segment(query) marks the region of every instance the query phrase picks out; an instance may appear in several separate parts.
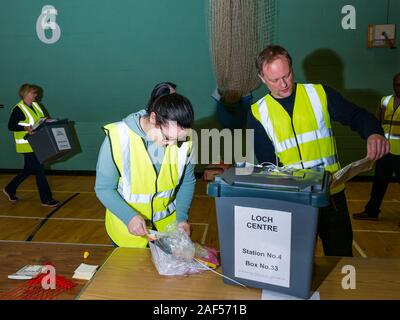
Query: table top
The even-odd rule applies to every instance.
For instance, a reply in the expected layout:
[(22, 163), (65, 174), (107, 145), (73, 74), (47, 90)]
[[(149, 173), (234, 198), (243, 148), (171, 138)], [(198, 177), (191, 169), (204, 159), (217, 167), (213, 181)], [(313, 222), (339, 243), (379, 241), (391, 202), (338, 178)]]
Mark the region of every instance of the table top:
[[(84, 280), (71, 279), (74, 271), (81, 263), (85, 263), (95, 265), (102, 265), (107, 258), (112, 252), (114, 248), (110, 246), (103, 246), (64, 244), (52, 244), (29, 242), (13, 242), (5, 241), (0, 243), (0, 299), (16, 299), (15, 291), (26, 286), (26, 280), (9, 280), (7, 276), (14, 273), (26, 265), (51, 263), (55, 268), (56, 276), (62, 276), (76, 286), (67, 291), (61, 290), (54, 294), (48, 290), (50, 293), (42, 295), (42, 299), (50, 298), (55, 299), (71, 300), (76, 298), (76, 297), (87, 282)], [(82, 258), (85, 251), (89, 251), (89, 257), (86, 259)], [(31, 298), (37, 297), (32, 294)]]
[[(84, 287), (77, 299), (104, 299), (167, 300), (257, 300), (261, 299), (262, 289), (248, 288), (223, 283), (221, 275), (208, 271), (197, 274), (185, 276), (163, 276), (158, 274), (151, 259), (151, 253), (149, 249), (124, 248), (116, 248), (90, 282)], [(315, 257), (312, 290), (319, 292), (321, 299), (400, 299), (400, 258), (365, 258)], [(348, 265), (353, 266), (356, 273), (356, 289), (342, 289), (342, 281), (347, 274), (343, 267)]]

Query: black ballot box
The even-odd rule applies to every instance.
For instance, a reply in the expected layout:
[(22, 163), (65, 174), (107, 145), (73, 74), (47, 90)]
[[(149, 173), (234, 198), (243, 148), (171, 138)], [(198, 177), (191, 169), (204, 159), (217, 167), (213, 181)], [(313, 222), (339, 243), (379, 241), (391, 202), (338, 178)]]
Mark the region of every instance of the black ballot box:
[(78, 148), (78, 143), (75, 137), (73, 123), (67, 119), (57, 120), (52, 119), (49, 121), (43, 122), (39, 127), (34, 130), (32, 134), (25, 136), (32, 148), (40, 163), (50, 162), (58, 160), (76, 152)]

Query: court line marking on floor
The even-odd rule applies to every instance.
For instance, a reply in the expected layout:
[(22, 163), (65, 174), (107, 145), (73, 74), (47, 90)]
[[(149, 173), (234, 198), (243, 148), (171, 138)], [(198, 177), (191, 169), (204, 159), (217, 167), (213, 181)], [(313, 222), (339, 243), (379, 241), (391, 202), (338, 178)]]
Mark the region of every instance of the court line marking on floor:
[(56, 220), (81, 221), (88, 221), (103, 222), (106, 220), (104, 219), (83, 218), (72, 218), (54, 217), (41, 217), (23, 216), (12, 216), (0, 215), (0, 218), (7, 218), (22, 219), (26, 219), (49, 220)]
[(75, 197), (79, 195), (79, 193), (76, 193), (74, 194), (65, 200), (60, 203), (60, 205), (59, 205), (46, 216), (46, 219), (44, 219), (36, 226), (32, 232), (28, 237), (26, 240), (27, 241), (31, 241), (39, 230), (40, 230), (43, 225), (47, 222), (49, 218), (57, 212), (60, 208), (71, 200)]
[(201, 244), (204, 245), (206, 238), (208, 232), (209, 224), (203, 224), (205, 225), (203, 235), (201, 239)]
[[(52, 193), (75, 193), (78, 191), (60, 190), (52, 190)], [(194, 197), (197, 198), (214, 198), (210, 196), (205, 194), (206, 195), (200, 194), (195, 194)], [(79, 194), (95, 194), (95, 191), (79, 191)], [(38, 192), (37, 190), (25, 189), (19, 189), (20, 192)], [(366, 199), (365, 201), (367, 201)]]
[[(76, 190), (72, 191), (66, 190), (52, 190), (52, 193), (76, 193), (78, 192)], [(38, 192), (38, 190), (30, 189), (18, 189), (19, 192)], [(81, 194), (93, 194), (96, 192), (94, 191), (80, 191), (77, 193)]]
[(400, 234), (400, 231), (388, 230), (367, 230), (357, 229), (353, 229), (353, 232), (358, 232), (375, 233), (385, 233)]
[(42, 244), (61, 245), (67, 245), (86, 246), (90, 246), (109, 247), (113, 247), (113, 245), (111, 244), (100, 244), (80, 243), (74, 243), (56, 242), (52, 242), (38, 241), (34, 241), (16, 240), (0, 240), (0, 243), (21, 243), (38, 244)]
[[(369, 199), (347, 199), (347, 202), (368, 202)], [(389, 203), (397, 203), (400, 201), (393, 199), (395, 200), (384, 200), (381, 202), (386, 203), (384, 202)]]
[(367, 258), (367, 255), (365, 253), (354, 239), (352, 243), (355, 248), (363, 258)]
[(206, 237), (208, 232), (209, 224), (207, 223), (193, 223), (189, 222), (190, 225), (203, 225), (204, 227), (204, 231), (200, 241), (201, 244), (204, 244), (205, 242)]
[[(99, 222), (103, 222), (106, 220), (104, 219), (83, 218), (82, 218), (52, 217), (42, 217), (22, 216), (14, 216), (0, 215), (0, 218), (21, 219), (25, 219), (50, 220), (56, 220), (77, 221), (86, 221)], [(205, 239), (206, 236), (208, 231), (209, 225), (208, 223), (190, 223), (190, 225), (203, 225), (205, 229), (203, 233), (202, 239)]]

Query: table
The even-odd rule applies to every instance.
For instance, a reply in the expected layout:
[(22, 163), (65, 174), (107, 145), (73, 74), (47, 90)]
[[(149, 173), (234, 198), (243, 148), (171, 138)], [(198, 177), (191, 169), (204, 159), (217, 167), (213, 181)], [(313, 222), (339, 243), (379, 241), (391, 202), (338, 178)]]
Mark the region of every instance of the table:
[[(156, 300), (260, 300), (262, 290), (254, 288), (245, 288), (238, 286), (224, 284), (220, 276), (210, 271), (188, 276), (177, 276), (169, 277), (159, 275), (151, 260), (151, 253), (149, 249), (124, 248), (116, 248), (91, 281), (82, 290), (77, 299), (85, 300), (89, 299)], [(400, 258), (366, 258), (316, 257), (315, 262), (312, 289), (319, 292), (321, 299), (400, 299)], [(356, 289), (350, 289), (346, 290), (342, 288), (342, 280), (348, 273), (342, 273), (342, 268), (347, 265), (354, 266), (356, 273)]]
[[(75, 287), (60, 294), (56, 299), (70, 300), (75, 299), (78, 294), (87, 282), (84, 280), (71, 279), (75, 269), (83, 262), (88, 264), (101, 265), (112, 252), (114, 248), (110, 246), (103, 246), (64, 244), (52, 244), (29, 242), (0, 241), (0, 295), (7, 296), (7, 293), (23, 286), (27, 282), (23, 280), (12, 280), (7, 278), (8, 275), (14, 273), (25, 265), (51, 263), (56, 268), (56, 275), (62, 276), (76, 284)], [(87, 259), (83, 259), (83, 254), (87, 250), (90, 254)]]

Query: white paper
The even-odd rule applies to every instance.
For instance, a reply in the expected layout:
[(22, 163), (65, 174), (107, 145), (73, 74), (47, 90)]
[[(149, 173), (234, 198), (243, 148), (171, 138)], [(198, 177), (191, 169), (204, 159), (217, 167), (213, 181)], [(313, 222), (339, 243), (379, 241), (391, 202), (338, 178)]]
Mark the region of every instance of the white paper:
[(76, 279), (90, 280), (95, 273), (98, 267), (98, 265), (90, 265), (82, 263), (81, 263), (74, 273), (73, 278)]
[(40, 118), (39, 120), (32, 125), (32, 130), (36, 130), (40, 125), (46, 121), (46, 118)]
[(292, 213), (283, 211), (247, 207), (235, 206), (234, 211), (235, 232), (234, 259), (235, 268), (234, 275), (239, 278), (290, 288), (290, 267), (291, 245), (291, 223)]
[(43, 269), (43, 265), (26, 265), (15, 273), (7, 276), (10, 279), (16, 279), (25, 280), (34, 278), (41, 274)]
[(64, 128), (60, 127), (61, 128), (52, 128), (53, 135), (55, 139), (57, 146), (60, 151), (64, 150), (68, 150), (71, 149), (71, 145), (70, 144), (66, 133)]
[(320, 295), (318, 291), (314, 292), (313, 293), (309, 299), (304, 299), (290, 295), (274, 291), (264, 289), (262, 292), (261, 300), (320, 300)]
[(333, 188), (337, 186), (346, 182), (355, 176), (361, 173), (366, 171), (371, 170), (372, 167), (374, 163), (374, 161), (364, 158), (353, 162), (341, 169), (335, 173), (334, 173), (331, 185), (332, 189)]

